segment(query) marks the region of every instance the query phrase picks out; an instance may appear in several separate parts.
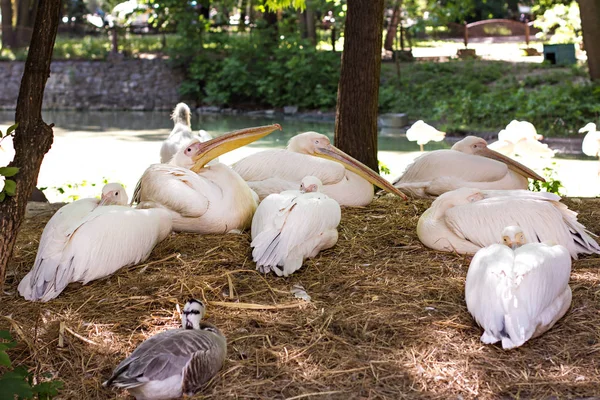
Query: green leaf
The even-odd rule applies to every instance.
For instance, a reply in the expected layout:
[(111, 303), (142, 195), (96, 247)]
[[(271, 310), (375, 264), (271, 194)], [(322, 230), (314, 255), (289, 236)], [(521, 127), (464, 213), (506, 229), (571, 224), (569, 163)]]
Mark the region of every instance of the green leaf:
[(8, 367), (11, 367), (11, 362), (10, 358), (6, 352), (0, 351), (0, 365)]
[(39, 394), (38, 398), (51, 398), (57, 395), (59, 390), (63, 388), (64, 384), (62, 381), (50, 381), (48, 382), (43, 382), (37, 385), (32, 388), (34, 392)]
[(6, 196), (5, 192), (3, 191), (1, 192), (0, 193), (0, 202), (4, 201), (4, 200)]
[(8, 179), (4, 181), (6, 182), (5, 183), (4, 192), (9, 196), (14, 196), (16, 192), (16, 182), (12, 180)]
[(13, 340), (12, 336), (9, 331), (4, 330), (0, 330), (0, 339), (5, 339), (3, 340), (11, 341)]
[(14, 400), (14, 396), (16, 395), (21, 398), (29, 398), (33, 397), (34, 393), (31, 387), (28, 383), (23, 376), (13, 371), (9, 371), (4, 374), (0, 379), (0, 386), (2, 389), (0, 392), (0, 400)]
[(18, 123), (16, 123), (14, 124), (8, 128), (6, 134), (7, 136), (11, 134), (14, 130), (15, 131), (18, 126)]
[(19, 170), (19, 168), (15, 167), (0, 167), (0, 175), (2, 175), (6, 177), (11, 177), (17, 174)]

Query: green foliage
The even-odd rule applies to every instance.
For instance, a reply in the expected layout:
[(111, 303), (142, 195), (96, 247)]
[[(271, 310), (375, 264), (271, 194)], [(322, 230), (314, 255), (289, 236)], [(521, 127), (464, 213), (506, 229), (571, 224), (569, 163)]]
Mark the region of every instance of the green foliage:
[[(195, 56), (187, 66), (187, 79), (181, 90), (183, 95), (209, 104), (222, 105), (232, 105), (247, 104), (275, 107), (290, 105), (313, 109), (329, 109), (334, 107), (336, 103), (340, 61), (339, 55), (331, 52), (321, 52), (307, 42), (294, 36), (283, 38), (274, 43), (266, 32), (234, 39), (223, 38), (216, 50), (210, 48)], [(174, 57), (181, 60), (181, 55)]]
[(529, 180), (529, 189), (530, 191), (554, 193), (562, 196), (564, 188), (561, 181), (556, 178), (557, 174), (554, 168), (556, 167), (556, 163), (552, 162), (552, 167), (545, 167), (543, 170), (543, 176), (547, 182), (536, 181), (538, 180)]
[(424, 63), (404, 65), (401, 80), (396, 77), (394, 66), (388, 64), (383, 67), (380, 94), (380, 112), (406, 112), (414, 119), (422, 119), (444, 125), (445, 131), (462, 133), (472, 131), (496, 130), (508, 124), (512, 119), (525, 120), (533, 123), (541, 134), (558, 136), (576, 134), (579, 127), (596, 118), (600, 111), (600, 86), (591, 83), (582, 77), (587, 72), (579, 67), (557, 69), (543, 65), (509, 63), (477, 60), (473, 61), (455, 61), (444, 63)]
[(306, 7), (305, 0), (265, 0), (265, 6), (269, 9), (273, 11), (284, 8), (293, 7), (293, 8), (302, 10)]
[(538, 35), (553, 44), (558, 43), (579, 43), (582, 41), (581, 32), (581, 21), (579, 11), (579, 7), (576, 1), (572, 1), (565, 4), (557, 4), (547, 10), (534, 21), (534, 26), (542, 30)]
[(14, 400), (15, 396), (19, 399), (30, 399), (35, 397), (38, 399), (50, 399), (58, 394), (58, 390), (63, 387), (63, 382), (54, 380), (48, 381), (33, 385), (33, 375), (25, 368), (21, 366), (13, 368), (10, 358), (6, 351), (16, 346), (16, 343), (8, 331), (0, 330), (0, 365), (6, 371), (0, 375), (0, 400)]
[(391, 172), (387, 165), (382, 162), (379, 160), (378, 159), (378, 163), (380, 174), (389, 175), (391, 174)]
[[(3, 202), (6, 196), (14, 196), (16, 192), (16, 182), (11, 179), (5, 179), (14, 176), (19, 172), (19, 168), (13, 167), (0, 167), (0, 202)], [(4, 134), (1, 130), (0, 133), (0, 149), (1, 147), (1, 142), (8, 137), (14, 135), (14, 132), (18, 126), (18, 124), (13, 124), (15, 125), (10, 126)]]

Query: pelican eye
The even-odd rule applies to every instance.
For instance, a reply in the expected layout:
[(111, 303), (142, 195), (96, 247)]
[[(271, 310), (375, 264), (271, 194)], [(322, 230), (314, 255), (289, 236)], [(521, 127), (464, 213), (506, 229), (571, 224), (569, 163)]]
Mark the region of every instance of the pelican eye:
[(118, 190), (116, 193), (115, 191), (115, 196), (118, 196), (119, 194)]

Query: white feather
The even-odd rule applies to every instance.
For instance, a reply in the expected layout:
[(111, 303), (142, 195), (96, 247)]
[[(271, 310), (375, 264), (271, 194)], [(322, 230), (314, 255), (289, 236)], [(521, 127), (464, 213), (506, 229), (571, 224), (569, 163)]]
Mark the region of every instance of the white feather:
[(561, 245), (554, 246), (538, 243), (530, 243), (522, 246), (514, 251), (507, 246), (496, 244), (484, 248), (478, 251), (472, 261), (466, 278), (465, 295), (468, 310), (477, 322), (484, 330), (481, 340), (485, 343), (494, 343), (502, 340), (502, 346), (506, 349), (520, 346), (528, 340), (541, 334), (551, 328), (557, 320), (561, 318), (567, 310), (571, 302), (571, 291), (568, 285), (571, 268), (571, 260), (568, 250)]
[(252, 236), (253, 258), (258, 267), (268, 267), (264, 270), (272, 270), (278, 275), (288, 276), (300, 268), (305, 258), (314, 257), (319, 251), (333, 246), (338, 241), (337, 227), (341, 218), (340, 206), (336, 201), (321, 193), (303, 193), (299, 191), (286, 191), (279, 194), (269, 195), (259, 206), (253, 219), (252, 228)]

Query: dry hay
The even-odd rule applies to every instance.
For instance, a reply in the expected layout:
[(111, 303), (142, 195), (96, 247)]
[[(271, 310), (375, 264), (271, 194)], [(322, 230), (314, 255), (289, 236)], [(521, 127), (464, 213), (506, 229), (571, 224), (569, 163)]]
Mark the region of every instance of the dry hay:
[[(249, 234), (208, 235), (174, 234), (158, 246), (145, 264), (123, 269), (112, 276), (83, 286), (73, 283), (56, 299), (48, 303), (28, 303), (16, 295), (16, 286), (34, 261), (40, 235), (49, 215), (30, 218), (24, 223), (0, 305), (0, 322), (0, 329), (10, 328), (21, 344), (9, 352), (16, 364), (25, 364), (38, 374), (49, 372), (66, 384), (59, 397), (67, 399), (95, 399), (124, 398), (126, 393), (100, 387), (117, 363), (149, 336), (180, 324), (175, 308), (192, 295), (209, 301), (207, 320), (217, 325), (229, 339), (228, 361), (220, 374), (198, 396), (210, 398), (328, 398), (332, 399), (379, 398), (509, 398), (585, 397), (600, 393), (600, 372), (596, 361), (600, 348), (599, 257), (586, 257), (574, 263), (572, 276), (573, 302), (568, 314), (547, 333), (510, 352), (479, 342), (481, 331), (471, 319), (464, 302), (464, 282), (470, 257), (425, 250), (416, 237), (415, 228), (419, 215), (430, 205), (428, 201), (403, 202), (387, 195), (366, 208), (344, 209), (338, 245), (310, 261), (297, 273), (288, 278), (257, 274), (251, 261)], [(580, 219), (594, 232), (600, 232), (600, 199), (574, 200), (565, 200), (573, 209), (581, 211)], [(313, 299), (310, 304), (294, 298), (289, 291), (294, 283), (301, 283)], [(63, 348), (58, 347), (60, 322), (66, 327)]]

